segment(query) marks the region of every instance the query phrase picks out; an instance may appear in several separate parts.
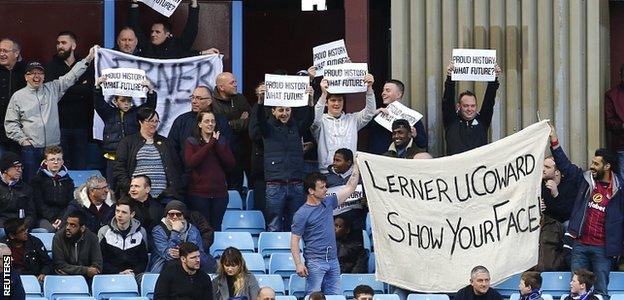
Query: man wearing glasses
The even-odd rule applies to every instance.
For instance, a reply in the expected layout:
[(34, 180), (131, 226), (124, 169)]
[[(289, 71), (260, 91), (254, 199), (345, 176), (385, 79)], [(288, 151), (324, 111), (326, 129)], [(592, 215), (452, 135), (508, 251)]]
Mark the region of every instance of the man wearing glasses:
[(5, 152), (0, 158), (0, 203), (2, 203), (0, 210), (0, 227), (4, 227), (4, 223), (7, 219), (14, 218), (25, 218), (25, 224), (27, 228), (32, 228), (36, 217), (35, 207), (32, 188), (22, 180), (22, 162), (17, 154), (10, 152)]
[(183, 202), (176, 200), (171, 200), (165, 207), (165, 216), (161, 222), (152, 229), (152, 240), (154, 247), (152, 250), (151, 264), (148, 272), (159, 273), (167, 262), (176, 260), (180, 258), (179, 247), (182, 242), (191, 242), (199, 247), (201, 266), (202, 271), (207, 272), (215, 272), (215, 260), (205, 252), (202, 238), (198, 229), (188, 221), (185, 216), (189, 213), (186, 206)]
[(97, 233), (101, 227), (109, 224), (114, 215), (113, 202), (113, 197), (108, 188), (108, 184), (105, 178), (100, 175), (95, 175), (88, 178), (85, 184), (81, 185), (75, 190), (74, 195), (75, 200), (70, 203), (62, 220), (65, 220), (70, 213), (74, 211), (82, 211), (86, 217), (84, 225), (93, 233)]
[(14, 92), (26, 86), (25, 75), (26, 64), (21, 60), (19, 44), (13, 40), (7, 38), (0, 40), (0, 157), (6, 151), (11, 151), (19, 154), (20, 146), (15, 142), (7, 137), (4, 127), (4, 120), (9, 101)]
[(22, 159), (24, 163), (24, 179), (29, 181), (38, 169), (38, 163), (43, 155), (43, 149), (47, 146), (60, 144), (60, 130), (58, 108), (57, 104), (68, 88), (72, 86), (80, 76), (84, 73), (94, 57), (97, 46), (90, 48), (88, 56), (74, 65), (70, 71), (56, 80), (44, 83), (45, 79), (44, 66), (38, 62), (32, 62), (27, 65), (25, 76), (27, 86), (15, 92), (11, 98), (7, 110), (4, 123), (7, 136), (11, 139), (19, 143), (22, 148)]

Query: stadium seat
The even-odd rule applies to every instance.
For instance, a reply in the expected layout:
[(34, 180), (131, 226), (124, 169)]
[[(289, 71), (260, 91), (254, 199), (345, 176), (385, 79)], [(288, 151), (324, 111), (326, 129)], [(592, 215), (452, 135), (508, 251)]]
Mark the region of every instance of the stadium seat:
[(53, 238), (55, 233), (50, 233), (46, 232), (44, 233), (40, 233), (33, 232), (31, 235), (40, 239), (42, 242), (47, 251), (49, 256), (51, 257), (52, 255), (52, 248)]
[(242, 210), (243, 206), (243, 202), (240, 193), (236, 190), (228, 190), (228, 195), (229, 199), (227, 207), (227, 210)]
[(610, 296), (616, 294), (624, 294), (624, 272), (610, 272), (609, 279), (608, 289), (608, 293)]
[[(553, 296), (549, 294), (542, 294), (542, 298), (545, 300), (553, 300)], [(619, 298), (619, 300), (624, 300), (624, 294), (615, 294), (623, 297), (616, 297), (611, 296), (609, 300), (616, 300)], [(569, 296), (569, 294), (567, 293), (565, 293), (561, 295), (559, 299), (562, 300), (563, 300)], [(598, 294), (593, 294), (600, 300), (604, 300), (604, 298), (602, 295)]]
[(276, 295), (285, 295), (285, 289), (284, 282), (282, 279), (282, 277), (276, 274), (267, 274), (263, 275), (255, 275), (256, 278), (258, 282), (259, 287), (261, 288), (266, 286), (270, 287), (275, 291)]
[(343, 295), (349, 299), (353, 298), (353, 289), (359, 285), (364, 284), (368, 285), (377, 293), (383, 294), (385, 292), (383, 283), (376, 280), (374, 274), (341, 274), (341, 287)]
[(294, 261), (292, 255), (289, 253), (272, 253), (269, 262), (269, 274), (279, 274), (282, 278), (289, 279), (291, 274), (296, 273), (296, 269)]
[[(346, 300), (346, 297), (343, 295), (325, 295), (325, 299), (328, 300)], [(309, 295), (306, 295), (304, 299), (307, 300), (309, 299)]]
[(42, 295), (41, 287), (37, 278), (33, 275), (21, 275), (20, 277), (25, 293), (27, 297), (31, 296), (36, 297), (41, 297)]
[(517, 293), (518, 291), (518, 285), (520, 281), (521, 274), (515, 274), (502, 282), (494, 286), (494, 287), (503, 297), (504, 298), (509, 298), (513, 293)]
[[(55, 300), (96, 300), (96, 298), (87, 296), (71, 297), (73, 296), (63, 296), (65, 297), (60, 297)], [(30, 300), (30, 298), (27, 298), (27, 300)]]
[(248, 232), (254, 235), (258, 236), (261, 232), (265, 231), (265, 222), (264, 217), (261, 211), (253, 210), (248, 211), (226, 211), (223, 219), (222, 226), (222, 231), (237, 232)]
[(511, 293), (509, 300), (519, 300), (520, 298), (520, 294), (518, 293), (513, 293), (512, 295)]
[(148, 300), (150, 299), (146, 297), (142, 297), (137, 296), (133, 297), (111, 297), (107, 299), (109, 300)]
[(363, 245), (366, 250), (370, 253), (372, 252), (372, 244), (370, 238), (365, 230), (362, 230), (363, 241)]
[(114, 297), (130, 297), (139, 296), (138, 286), (133, 275), (111, 274), (113, 275), (94, 275), (92, 283), (92, 296), (97, 299), (104, 299)]
[(6, 236), (4, 228), (0, 228), (0, 239), (5, 239), (5, 235)]
[(370, 238), (372, 235), (372, 225), (371, 216), (370, 212), (368, 212), (366, 218), (366, 224), (365, 222), (366, 231)]
[(294, 296), (298, 298), (304, 297), (306, 293), (305, 291), (306, 279), (303, 277), (301, 277), (297, 274), (291, 274), (290, 278), (289, 279), (288, 290), (288, 294)]
[(30, 233), (45, 233), (50, 232), (47, 229), (43, 228), (34, 228), (30, 230)]
[(369, 252), (368, 263), (368, 273), (375, 273), (376, 269), (375, 258), (375, 254), (376, 253), (372, 252), (370, 254)]
[(288, 296), (277, 296), (276, 295), (275, 300), (297, 300), (297, 297), (290, 295), (286, 295)]
[(395, 294), (376, 294), (373, 296), (373, 300), (400, 300), (400, 299), (399, 295)]
[[(261, 232), (259, 236), (258, 243), (258, 252), (263, 256), (267, 270), (269, 266), (269, 258), (272, 253), (291, 253), (290, 246), (291, 232)], [(304, 249), (303, 248), (303, 244), (304, 243), (300, 242), (300, 250)]]
[(214, 258), (219, 257), (226, 248), (231, 246), (236, 248), (242, 252), (249, 252), (253, 253), (255, 249), (253, 240), (249, 232), (214, 232), (214, 241), (210, 248), (210, 253)]
[(407, 298), (407, 300), (449, 300), (449, 296), (445, 294), (409, 294)]
[(68, 170), (67, 172), (74, 182), (74, 186), (77, 188), (86, 182), (88, 178), (95, 175), (100, 175), (101, 177), (101, 174), (99, 170)]
[(266, 274), (266, 266), (264, 262), (264, 260), (261, 254), (257, 253), (242, 253), (242, 255), (248, 270), (253, 274)]
[(253, 210), (254, 208), (254, 190), (252, 189), (250, 190), (248, 190), (245, 201), (245, 209), (248, 210)]
[(44, 296), (50, 300), (55, 300), (61, 297), (78, 297), (83, 296), (90, 297), (89, 288), (84, 277), (79, 275), (49, 275), (45, 277), (43, 288), (44, 292)]
[(620, 294), (616, 294), (610, 295), (610, 300), (624, 300), (624, 293)]
[[(569, 272), (542, 272), (541, 275), (543, 280), (542, 283), (542, 290), (543, 294), (549, 294), (555, 298), (560, 298), (562, 294), (569, 293), (570, 289), (571, 273)], [(517, 280), (516, 285), (518, 284), (519, 280)]]
[(154, 291), (157, 279), (158, 279), (159, 274), (155, 273), (146, 273), (142, 275), (140, 286), (141, 284), (141, 296), (146, 297), (149, 299), (153, 299), (154, 295)]

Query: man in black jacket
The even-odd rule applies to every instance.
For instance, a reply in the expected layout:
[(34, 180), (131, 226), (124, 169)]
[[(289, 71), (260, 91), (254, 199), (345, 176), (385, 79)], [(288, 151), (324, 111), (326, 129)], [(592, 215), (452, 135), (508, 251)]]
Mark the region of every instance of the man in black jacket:
[(198, 246), (189, 242), (183, 242), (179, 247), (179, 252), (180, 260), (171, 261), (160, 274), (155, 286), (154, 297), (155, 300), (164, 299), (203, 299), (212, 300), (212, 286), (210, 278), (206, 273), (200, 271), (200, 252)]
[(7, 244), (11, 250), (12, 259), (12, 267), (20, 271), (22, 275), (35, 275), (39, 281), (43, 282), (46, 275), (51, 274), (53, 267), (52, 259), (48, 256), (47, 251), (52, 249), (46, 249), (40, 239), (28, 233), (28, 229), (25, 224), (24, 219), (12, 218), (5, 222), (6, 241), (2, 241)]
[(502, 296), (494, 289), (490, 285), (490, 275), (489, 271), (486, 267), (482, 266), (477, 266), (472, 269), (470, 277), (470, 285), (467, 286), (458, 291), (454, 299), (457, 300), (474, 300), (478, 299), (485, 300), (502, 300)]
[(164, 214), (164, 206), (150, 195), (151, 187), (151, 181), (149, 177), (145, 175), (139, 175), (132, 178), (129, 189), (129, 195), (135, 203), (136, 211), (134, 218), (140, 222), (143, 228), (144, 228), (151, 233), (153, 227), (159, 224)]
[(12, 95), (16, 91), (26, 86), (25, 76), (25, 70), (26, 66), (24, 62), (20, 60), (20, 47), (18, 43), (8, 38), (0, 39), (0, 157), (6, 151), (11, 151), (19, 154), (22, 148), (14, 141), (7, 137), (4, 126), (4, 122), (7, 108)]
[[(65, 152), (65, 163), (68, 168), (74, 170), (78, 170), (85, 169), (87, 165), (87, 148), (91, 134), (90, 132), (93, 126), (93, 111), (92, 88), (94, 84), (94, 70), (92, 66), (89, 66), (86, 72), (81, 75), (73, 86), (68, 89), (58, 102), (58, 106), (61, 135), (61, 145)], [(56, 44), (57, 51), (52, 60), (46, 67), (45, 81), (47, 82), (55, 80), (68, 73), (71, 69), (81, 58), (76, 54), (75, 50), (77, 46), (77, 37), (72, 31), (62, 31), (57, 35)]]
[[(488, 130), (491, 123), (496, 94), (499, 84), (497, 78), (494, 81), (488, 83), (481, 110), (477, 113), (477, 99), (475, 94), (470, 91), (464, 91), (459, 96), (458, 102), (455, 104), (455, 82), (451, 80), (451, 75), (455, 66), (451, 63), (447, 68), (447, 77), (445, 83), (445, 87), (442, 106), (446, 145), (446, 155), (452, 155), (471, 150), (484, 145), (488, 143)], [(500, 67), (496, 64), (495, 71), (498, 78), (501, 71)]]
[(25, 217), (25, 221), (27, 228), (31, 228), (35, 225), (36, 214), (32, 188), (22, 180), (22, 162), (19, 156), (12, 152), (5, 152), (0, 158), (0, 227), (3, 227), (6, 220), (10, 218)]
[(426, 150), (419, 147), (418, 146), (415, 138), (412, 137), (411, 128), (408, 121), (404, 119), (396, 119), (392, 124), (392, 139), (388, 150), (382, 155), (391, 157), (412, 159), (416, 153), (426, 152)]

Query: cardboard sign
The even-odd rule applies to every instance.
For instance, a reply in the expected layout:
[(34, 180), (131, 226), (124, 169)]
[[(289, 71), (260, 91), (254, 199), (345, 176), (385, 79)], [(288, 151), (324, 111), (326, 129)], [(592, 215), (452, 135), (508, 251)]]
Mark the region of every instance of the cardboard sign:
[(327, 66), (331, 66), (346, 63), (349, 59), (346, 48), (345, 43), (343, 39), (340, 40), (317, 46), (313, 48), (313, 63), (316, 68), (316, 76), (324, 76), (324, 68)]
[(411, 109), (399, 102), (395, 101), (388, 105), (386, 108), (389, 114), (381, 113), (376, 116), (374, 120), (388, 130), (392, 132), (392, 124), (395, 120), (399, 119), (403, 119), (407, 120), (412, 128), (421, 118), (422, 120), (423, 115), (416, 111)]
[(105, 97), (117, 95), (141, 98), (146, 97), (147, 88), (142, 85), (143, 82), (146, 78), (144, 70), (125, 68), (120, 68), (112, 69), (103, 69), (101, 75), (106, 77), (108, 79), (101, 84), (102, 92)]
[(265, 74), (265, 83), (266, 89), (264, 101), (264, 106), (276, 106), (299, 107), (308, 105), (309, 96), (307, 92), (307, 88), (309, 84), (309, 78), (306, 76), (301, 76), (279, 75)]
[[(353, 194), (352, 194), (340, 205), (333, 210), (333, 215), (335, 216), (353, 209), (362, 209), (363, 207), (362, 200), (363, 202), (364, 196), (363, 189), (361, 184), (358, 184)], [(336, 186), (328, 188), (327, 195), (336, 194), (340, 190), (346, 186), (342, 185), (340, 186)]]
[(452, 56), (452, 61), (454, 64), (454, 69), (451, 78), (454, 81), (494, 81), (496, 77), (495, 69), (496, 61), (496, 50), (472, 49), (453, 49)]
[(167, 17), (170, 17), (177, 8), (181, 2), (181, 0), (139, 0), (139, 2), (142, 2), (156, 11), (163, 15)]
[(364, 81), (364, 77), (368, 72), (367, 63), (346, 63), (338, 65), (325, 67), (324, 75), (324, 79), (327, 79), (329, 84), (328, 92), (333, 94), (354, 93), (367, 92), (368, 87)]

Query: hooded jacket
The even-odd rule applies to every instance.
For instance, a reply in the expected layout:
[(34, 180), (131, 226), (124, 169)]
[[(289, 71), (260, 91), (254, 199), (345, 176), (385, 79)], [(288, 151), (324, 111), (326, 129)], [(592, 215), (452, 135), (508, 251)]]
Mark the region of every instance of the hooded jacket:
[(200, 255), (201, 267), (204, 272), (214, 272), (215, 268), (215, 260), (205, 252), (201, 235), (198, 229), (187, 221), (185, 224), (185, 228), (179, 232), (173, 231), (165, 218), (163, 218), (159, 224), (152, 229), (152, 240), (153, 244), (149, 272), (158, 273), (162, 270), (166, 262), (175, 259), (169, 254), (168, 250), (172, 248), (176, 248), (183, 242), (191, 242), (199, 247)]
[(103, 274), (117, 274), (127, 269), (132, 269), (134, 274), (139, 274), (144, 272), (147, 266), (148, 258), (147, 239), (147, 235), (145, 230), (137, 219), (131, 218), (129, 228), (125, 231), (120, 230), (115, 219), (111, 220), (109, 225), (100, 228), (98, 235), (103, 261)]
[(54, 235), (53, 242), (53, 257), (55, 270), (62, 272), (69, 275), (80, 275), (87, 276), (88, 267), (95, 267), (101, 270), (103, 264), (102, 255), (96, 235), (87, 228), (82, 235), (75, 242), (68, 240), (65, 236), (65, 226)]
[(86, 183), (75, 189), (74, 194), (75, 200), (70, 203), (61, 221), (65, 222), (69, 213), (75, 210), (81, 210), (86, 214), (87, 219), (84, 225), (93, 232), (98, 232), (101, 227), (107, 225), (113, 217), (114, 213), (114, 209), (112, 209), (114, 203), (114, 199), (111, 192), (109, 191), (108, 195), (101, 208), (101, 214), (97, 215), (90, 209), (91, 203), (87, 194)]
[(7, 135), (10, 139), (23, 144), (28, 141), (36, 148), (42, 148), (51, 145), (58, 145), (60, 142), (60, 132), (58, 102), (68, 88), (72, 86), (76, 81), (85, 71), (89, 63), (83, 59), (74, 65), (74, 67), (66, 74), (53, 81), (47, 82), (37, 89), (27, 86), (15, 92), (11, 98), (6, 114), (4, 125)]
[(32, 228), (36, 219), (36, 214), (32, 188), (27, 184), (21, 180), (8, 184), (0, 179), (0, 227), (3, 227), (6, 220), (10, 218), (18, 218), (20, 209), (24, 209), (26, 220), (25, 225), (26, 223), (27, 228)]
[(74, 183), (72, 179), (69, 175), (65, 166), (55, 175), (48, 171), (45, 162), (42, 163), (38, 171), (31, 180), (30, 184), (33, 189), (35, 202), (38, 216), (39, 219), (45, 219), (53, 223), (56, 219), (60, 219), (64, 215), (65, 211), (73, 199)]

